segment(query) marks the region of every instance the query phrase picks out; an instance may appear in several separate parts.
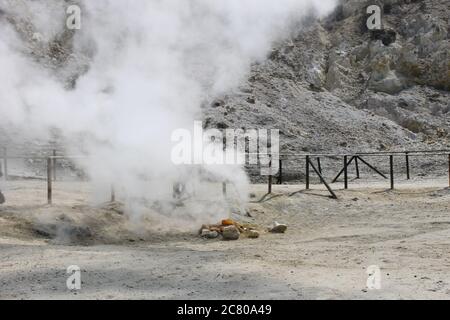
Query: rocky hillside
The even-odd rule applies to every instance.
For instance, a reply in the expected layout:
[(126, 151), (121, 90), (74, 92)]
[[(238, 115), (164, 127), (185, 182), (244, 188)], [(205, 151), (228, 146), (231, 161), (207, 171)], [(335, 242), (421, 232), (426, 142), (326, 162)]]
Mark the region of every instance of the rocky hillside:
[[(450, 29), (449, 24), (450, 6), (448, 0), (343, 0), (332, 15), (321, 21), (310, 19), (287, 40), (279, 44), (274, 48), (266, 61), (253, 65), (248, 79), (235, 90), (225, 96), (205, 104), (201, 115), (207, 127), (228, 128), (271, 128), (280, 130), (281, 145), (283, 153), (374, 151), (378, 150), (431, 149), (450, 149)], [(88, 57), (73, 56), (71, 44), (72, 33), (68, 31), (47, 42), (37, 39), (32, 26), (27, 20), (19, 19), (12, 13), (0, 8), (0, 20), (13, 25), (18, 34), (29, 43), (29, 53), (42, 64), (52, 69), (68, 88), (76, 86), (77, 77), (89, 68)], [(366, 25), (366, 6), (377, 3), (382, 9), (382, 30), (368, 31)], [(0, 144), (5, 145), (14, 140), (13, 134), (9, 132), (1, 135)]]
[[(205, 110), (205, 120), (208, 126), (239, 128), (280, 128), (283, 152), (331, 152), (418, 149), (437, 149), (450, 147), (450, 58), (449, 22), (450, 6), (448, 0), (384, 0), (344, 0), (330, 17), (323, 21), (308, 23), (306, 28), (273, 50), (267, 61), (261, 64), (254, 65), (247, 82), (234, 92), (211, 103)], [(377, 3), (382, 9), (383, 30), (369, 31), (366, 26), (366, 7)]]

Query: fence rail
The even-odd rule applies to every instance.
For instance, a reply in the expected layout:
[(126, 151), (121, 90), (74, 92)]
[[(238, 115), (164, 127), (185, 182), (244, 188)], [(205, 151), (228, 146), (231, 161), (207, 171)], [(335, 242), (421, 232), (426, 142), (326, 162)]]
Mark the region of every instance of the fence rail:
[[(324, 185), (330, 194), (331, 198), (337, 199), (338, 198), (335, 192), (331, 187), (343, 174), (344, 189), (349, 189), (349, 176), (348, 171), (349, 167), (352, 163), (355, 165), (356, 177), (360, 179), (360, 165), (364, 165), (371, 170), (390, 182), (390, 189), (394, 189), (396, 179), (394, 167), (396, 157), (404, 157), (405, 161), (406, 179), (411, 180), (411, 157), (417, 157), (446, 156), (448, 167), (448, 184), (450, 188), (450, 150), (408, 150), (406, 151), (387, 151), (367, 152), (345, 153), (306, 153), (297, 154), (293, 153), (285, 154), (278, 154), (279, 161), (277, 175), (268, 175), (268, 194), (272, 193), (273, 177), (277, 178), (276, 184), (283, 184), (283, 173), (286, 168), (284, 165), (287, 160), (304, 161), (305, 169), (305, 190), (311, 189), (311, 173), (313, 172), (318, 176), (320, 183)], [(3, 162), (3, 168), (2, 172), (5, 180), (8, 180), (8, 160), (15, 159), (35, 159), (46, 160), (47, 164), (47, 198), (48, 204), (52, 204), (53, 198), (53, 181), (56, 180), (56, 162), (60, 159), (75, 159), (88, 158), (85, 156), (58, 155), (57, 150), (51, 150), (48, 156), (15, 156), (9, 155), (6, 148), (3, 148), (3, 154), (1, 158)], [(342, 159), (342, 168), (330, 182), (326, 181), (322, 169), (322, 158), (327, 158)], [(366, 159), (368, 157), (385, 157), (388, 163), (389, 170), (388, 174), (383, 173), (377, 166)], [(111, 186), (111, 201), (114, 201), (116, 197), (114, 186)], [(222, 191), (225, 197), (227, 190), (227, 183), (222, 181)], [(272, 166), (272, 161), (269, 162), (269, 170)]]
[[(331, 189), (330, 184), (336, 183), (339, 177), (344, 174), (344, 189), (348, 189), (349, 185), (348, 169), (352, 161), (355, 165), (356, 175), (359, 180), (360, 176), (360, 162), (385, 179), (390, 180), (390, 189), (395, 189), (395, 173), (394, 166), (396, 157), (405, 157), (405, 167), (407, 180), (411, 180), (411, 174), (410, 170), (411, 164), (411, 157), (420, 157), (441, 156), (446, 157), (448, 166), (448, 185), (450, 188), (450, 150), (425, 150), (421, 151), (415, 150), (410, 151), (391, 151), (344, 153), (334, 154), (328, 153), (306, 154), (279, 154), (278, 184), (283, 184), (283, 162), (287, 160), (299, 160), (304, 159), (305, 163), (305, 189), (310, 190), (310, 167), (317, 175), (321, 183), (325, 185), (332, 198), (337, 199), (335, 192)], [(326, 181), (322, 173), (321, 163), (321, 159), (326, 157), (331, 158), (342, 158), (343, 164), (342, 168), (330, 183)], [(362, 157), (386, 157), (389, 167), (389, 177), (384, 174), (374, 165)], [(268, 183), (268, 193), (272, 193), (272, 176), (269, 176)], [(317, 169), (313, 162), (311, 158), (315, 158), (317, 162)]]

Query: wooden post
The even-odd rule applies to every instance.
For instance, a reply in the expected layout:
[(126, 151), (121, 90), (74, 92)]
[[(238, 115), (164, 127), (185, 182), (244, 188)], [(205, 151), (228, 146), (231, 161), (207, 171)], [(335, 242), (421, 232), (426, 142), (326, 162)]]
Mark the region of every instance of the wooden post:
[(283, 160), (279, 159), (279, 181), (278, 181), (280, 185), (283, 183), (282, 168), (282, 161)]
[(52, 160), (49, 156), (49, 158), (47, 158), (47, 196), (48, 204), (52, 204)]
[[(335, 183), (340, 176), (341, 176), (345, 169), (345, 165), (339, 172), (336, 176), (332, 181), (331, 183)], [(347, 163), (347, 168), (352, 162), (353, 161), (359, 156), (352, 156), (348, 162)]]
[(389, 156), (390, 168), (390, 180), (391, 190), (395, 189), (394, 188), (394, 159), (393, 161), (394, 156), (392, 155)]
[(337, 197), (336, 195), (329, 185), (325, 180), (321, 174), (318, 169), (317, 170), (312, 162), (310, 162), (310, 165), (319, 177), (321, 181), (326, 187), (331, 194), (333, 199), (337, 199)]
[(410, 180), (410, 171), (409, 156), (409, 152), (406, 152), (405, 154), (406, 170), (407, 180)]
[(386, 179), (388, 179), (386, 175), (385, 175), (376, 168), (373, 166), (369, 164), (369, 163), (359, 156), (356, 156), (360, 161), (374, 171), (381, 176)]
[(355, 157), (354, 161), (355, 160), (356, 177), (358, 179), (360, 179), (360, 174), (358, 161), (358, 157)]
[(269, 168), (268, 185), (268, 194), (271, 194), (272, 190), (272, 160), (270, 160), (269, 163)]
[(320, 157), (317, 157), (317, 168), (320, 174), (322, 174), (321, 160)]
[(348, 157), (346, 154), (344, 157), (344, 189), (348, 189), (348, 163), (347, 159), (348, 161)]
[(306, 157), (306, 167), (305, 169), (306, 173), (305, 171), (306, 183), (306, 190), (309, 190), (310, 188), (310, 176), (309, 172), (310, 160), (308, 154)]
[(53, 169), (53, 180), (56, 181), (56, 157), (55, 159), (56, 155), (56, 150), (53, 150), (53, 165), (52, 163)]

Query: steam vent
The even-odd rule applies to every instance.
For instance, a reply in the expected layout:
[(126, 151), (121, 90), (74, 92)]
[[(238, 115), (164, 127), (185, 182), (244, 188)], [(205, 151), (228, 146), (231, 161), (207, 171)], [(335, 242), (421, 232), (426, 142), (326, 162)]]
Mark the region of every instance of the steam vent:
[[(181, 319), (271, 317), (303, 310), (307, 304), (297, 305), (299, 300), (448, 300), (450, 296), (450, 11), (449, 0), (171, 0), (157, 1), (81, 0), (0, 0), (0, 300), (149, 300), (148, 310)], [(171, 300), (167, 305), (154, 300)]]

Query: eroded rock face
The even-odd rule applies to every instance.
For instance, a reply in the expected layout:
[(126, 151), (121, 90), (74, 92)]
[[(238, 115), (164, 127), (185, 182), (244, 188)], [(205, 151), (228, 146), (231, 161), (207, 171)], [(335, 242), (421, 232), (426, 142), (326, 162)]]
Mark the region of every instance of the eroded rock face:
[(448, 32), (448, 17), (447, 21), (431, 14), (417, 13), (404, 21), (398, 28), (404, 37), (403, 49), (398, 64), (398, 69), (416, 83), (424, 85), (428, 85), (443, 90), (450, 90), (450, 59), (449, 55), (450, 49), (450, 44)]
[[(214, 127), (216, 123), (224, 123), (230, 128), (280, 128), (281, 150), (287, 153), (324, 151), (331, 152), (375, 150), (450, 148), (448, 132), (450, 125), (449, 103), (450, 99), (449, 38), (448, 20), (450, 9), (447, 0), (424, 0), (420, 1), (394, 0), (367, 1), (363, 0), (344, 0), (333, 15), (323, 21), (308, 26), (281, 46), (274, 49), (267, 62), (254, 66), (248, 81), (225, 99), (222, 107), (204, 111), (210, 127)], [(365, 28), (366, 8), (368, 4), (377, 4), (382, 7), (383, 30), (371, 32)], [(246, 99), (253, 96), (255, 103), (250, 104)]]
[[(356, 1), (346, 1), (344, 6), (351, 6), (353, 15), (344, 15), (348, 18), (332, 27), (331, 33), (341, 31), (334, 46), (346, 49), (341, 51), (341, 56), (356, 56), (360, 64), (352, 66), (349, 71), (341, 59), (336, 60), (333, 54), (330, 55), (330, 69), (331, 89), (351, 82), (350, 74), (361, 69), (368, 73), (370, 78), (369, 89), (394, 94), (404, 89), (418, 85), (425, 85), (446, 91), (450, 90), (449, 81), (449, 59), (448, 18), (441, 15), (440, 9), (448, 13), (448, 5), (443, 1), (427, 1), (379, 1), (381, 7), (390, 7), (382, 17), (383, 29), (370, 31), (356, 32), (358, 23), (365, 22), (365, 1), (357, 1), (358, 5), (352, 3)], [(336, 76), (336, 69), (341, 69), (340, 78)], [(361, 42), (357, 47), (351, 45), (354, 41)], [(340, 67), (332, 67), (336, 63)], [(341, 81), (334, 81), (337, 77)]]
[(405, 90), (396, 95), (392, 95), (381, 93), (370, 93), (367, 98), (366, 108), (381, 116), (388, 118), (404, 127), (412, 133), (411, 137), (416, 137), (420, 133), (425, 133), (430, 136), (434, 136), (448, 139), (450, 124), (450, 103), (447, 96), (447, 102), (445, 96), (441, 96), (441, 93), (430, 88), (412, 88)]

